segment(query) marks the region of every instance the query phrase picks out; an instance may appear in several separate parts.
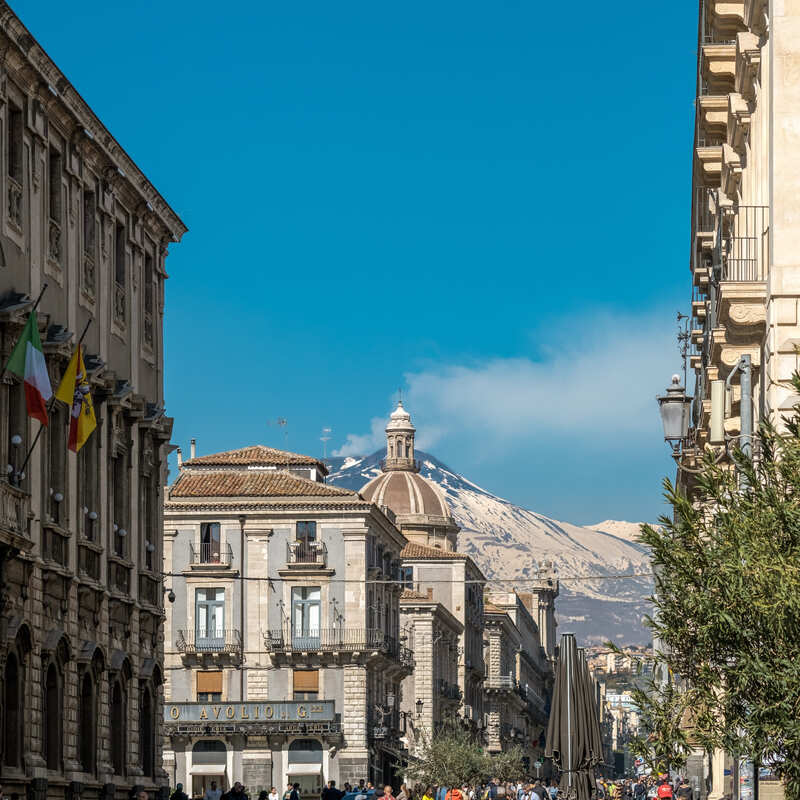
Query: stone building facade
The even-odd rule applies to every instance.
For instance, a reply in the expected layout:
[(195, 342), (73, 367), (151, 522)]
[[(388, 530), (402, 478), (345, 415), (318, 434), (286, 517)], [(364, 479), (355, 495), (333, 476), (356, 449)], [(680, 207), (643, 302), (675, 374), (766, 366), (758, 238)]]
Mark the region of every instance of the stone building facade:
[[(747, 444), (747, 436), (762, 417), (778, 424), (797, 401), (790, 379), (799, 365), (796, 348), (800, 340), (800, 194), (797, 189), (800, 166), (800, 82), (797, 77), (800, 60), (800, 6), (792, 2), (700, 0), (699, 7), (697, 78), (690, 226), (691, 311), (690, 315), (691, 365), (695, 380), (689, 436), (677, 453), (679, 486), (691, 494), (694, 488), (692, 470), (707, 447), (713, 451), (720, 462), (730, 464), (730, 445)], [(705, 772), (710, 773), (710, 797), (719, 798), (732, 790), (731, 777), (736, 767), (724, 753), (716, 752), (709, 765), (700, 751), (689, 761), (697, 786), (705, 786)]]
[[(401, 555), (404, 588), (442, 606), (460, 627), (457, 648), (447, 650), (456, 670), (461, 716), (477, 729), (483, 721), (483, 588), (486, 580), (472, 558), (456, 551), (458, 528), (442, 493), (436, 485), (419, 474), (419, 464), (415, 457), (415, 427), (401, 401), (391, 415), (386, 427), (387, 447), (382, 473), (360, 489), (364, 498), (391, 510), (408, 543)], [(409, 636), (422, 641), (433, 621), (422, 622), (412, 603), (404, 601), (402, 606)], [(430, 655), (423, 665), (421, 654), (416, 657), (416, 669), (430, 675), (436, 674), (438, 650), (434, 647), (424, 651)], [(424, 684), (407, 679), (404, 703), (410, 708), (412, 693)], [(425, 626), (425, 632), (413, 629), (418, 621)], [(442, 720), (433, 716), (429, 720), (434, 727)], [(426, 699), (423, 694), (413, 697), (414, 709), (418, 699)], [(448, 640), (454, 634), (442, 632)]]
[(406, 542), (388, 514), (353, 492), (324, 484), (327, 468), (316, 459), (259, 446), (193, 458), (183, 463), (165, 501), (164, 568), (176, 600), (167, 610), (166, 645), (165, 763), (173, 784), (180, 781), (192, 795), (199, 795), (214, 779), (224, 788), (241, 779), (252, 793), (297, 780), (304, 795), (318, 795), (325, 781), (393, 781), (396, 758), (402, 754), (399, 686), (414, 664), (400, 627), (400, 554)]
[(0, 778), (4, 791), (34, 798), (123, 798), (137, 785), (153, 792), (167, 784), (161, 765), (160, 727), (162, 684), (161, 488), (165, 478), (165, 449), (172, 427), (164, 409), (162, 316), (167, 244), (179, 241), (186, 228), (6, 3), (0, 4), (0, 357), (4, 365), (41, 290), (47, 285), (37, 311), (48, 375), (55, 390), (85, 324), (92, 322), (83, 342), (98, 426), (77, 456), (67, 449), (69, 408), (54, 401), (45, 430), (27, 416), (23, 386), (18, 378), (5, 372), (0, 380), (0, 620)]
[(525, 595), (528, 603), (515, 591), (488, 591), (485, 598), (484, 619), (485, 629), (484, 644), (487, 673), (484, 684), (485, 698), (487, 747), (491, 751), (500, 751), (519, 744), (522, 748), (529, 767), (538, 760), (543, 760), (543, 736), (547, 723), (554, 679), (552, 663), (541, 641), (539, 627), (532, 614), (536, 592)]

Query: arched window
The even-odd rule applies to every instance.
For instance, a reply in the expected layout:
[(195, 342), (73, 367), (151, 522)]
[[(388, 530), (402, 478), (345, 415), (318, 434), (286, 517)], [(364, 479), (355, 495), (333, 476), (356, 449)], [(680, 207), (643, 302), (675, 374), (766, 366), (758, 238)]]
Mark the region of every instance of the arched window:
[(144, 683), (141, 689), (139, 723), (139, 733), (141, 764), (144, 776), (153, 778), (154, 767), (155, 733), (154, 729), (153, 706), (151, 694), (148, 684)]
[(296, 739), (289, 744), (288, 753), (288, 760), (290, 764), (313, 763), (321, 763), (323, 759), (322, 754), (322, 745), (318, 740), (312, 739)]
[(221, 740), (202, 740), (194, 743), (192, 754), (192, 764), (199, 765), (213, 764), (222, 765), (226, 764), (226, 746)]
[(3, 761), (6, 766), (15, 767), (21, 767), (22, 717), (23, 719), (23, 690), (22, 669), (15, 652), (10, 652), (7, 657), (4, 673), (4, 688), (3, 697), (4, 705), (3, 748)]
[(62, 692), (61, 687), (62, 683), (58, 668), (55, 663), (51, 661), (46, 672), (44, 688), (44, 757), (48, 770), (60, 771), (62, 766), (61, 741), (62, 743), (61, 726), (63, 714)]
[(87, 669), (84, 673), (80, 686), (79, 737), (80, 759), (84, 773), (94, 773), (95, 769), (96, 737), (95, 712), (95, 684), (91, 670)]
[(405, 457), (404, 445), (402, 439), (398, 438), (397, 441), (397, 458), (401, 458)]
[(114, 774), (118, 776), (124, 776), (125, 772), (126, 747), (127, 703), (126, 693), (121, 678), (117, 678), (113, 683), (111, 690), (111, 707), (110, 711), (111, 739), (111, 761)]

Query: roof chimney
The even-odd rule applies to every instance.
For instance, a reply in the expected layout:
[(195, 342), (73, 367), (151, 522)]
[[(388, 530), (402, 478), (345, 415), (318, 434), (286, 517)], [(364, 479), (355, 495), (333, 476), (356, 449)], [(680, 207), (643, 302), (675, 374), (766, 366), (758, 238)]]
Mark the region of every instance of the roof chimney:
[(193, 459), (196, 457), (196, 439), (192, 438), (190, 442), (190, 458)]
[(182, 451), (180, 447), (176, 448), (177, 461), (177, 465), (179, 469), (182, 467)]

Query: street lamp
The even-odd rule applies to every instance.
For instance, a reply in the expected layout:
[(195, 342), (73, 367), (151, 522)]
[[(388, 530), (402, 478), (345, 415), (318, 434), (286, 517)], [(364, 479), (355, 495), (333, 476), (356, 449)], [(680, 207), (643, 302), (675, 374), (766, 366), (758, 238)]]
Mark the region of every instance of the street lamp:
[(416, 707), (417, 717), (420, 718), (422, 714), (424, 705), (424, 701), (422, 699), (418, 699), (416, 702)]
[(690, 410), (693, 398), (686, 396), (684, 387), (680, 385), (680, 378), (676, 373), (672, 378), (671, 386), (667, 388), (666, 394), (656, 398), (658, 403), (664, 431), (664, 439), (672, 446), (673, 454), (677, 455), (682, 441), (687, 440), (690, 416)]

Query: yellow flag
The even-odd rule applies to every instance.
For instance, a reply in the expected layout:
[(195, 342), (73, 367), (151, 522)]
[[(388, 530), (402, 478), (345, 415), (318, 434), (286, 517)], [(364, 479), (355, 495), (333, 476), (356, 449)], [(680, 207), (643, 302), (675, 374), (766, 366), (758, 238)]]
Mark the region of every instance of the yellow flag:
[(55, 397), (71, 407), (70, 422), (68, 445), (69, 449), (77, 453), (96, 427), (96, 419), (88, 381), (82, 353), (82, 346), (78, 345), (70, 361), (57, 390)]

